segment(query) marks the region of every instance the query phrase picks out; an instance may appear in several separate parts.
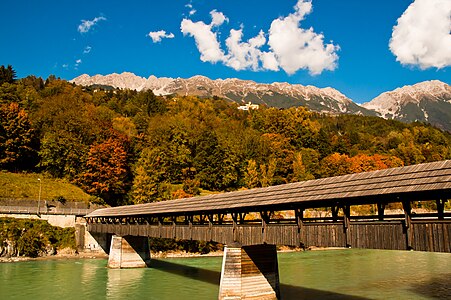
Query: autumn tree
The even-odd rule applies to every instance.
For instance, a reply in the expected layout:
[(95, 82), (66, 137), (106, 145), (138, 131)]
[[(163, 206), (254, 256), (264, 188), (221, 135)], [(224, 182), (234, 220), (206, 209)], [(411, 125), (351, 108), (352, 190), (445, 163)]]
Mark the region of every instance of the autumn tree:
[(260, 183), (262, 187), (265, 187), (270, 186), (273, 184), (275, 172), (276, 172), (277, 164), (277, 160), (273, 157), (271, 157), (268, 162), (268, 164), (261, 164), (260, 167)]
[(324, 177), (338, 176), (347, 174), (374, 171), (389, 168), (400, 167), (404, 165), (401, 159), (395, 156), (380, 155), (378, 154), (372, 155), (360, 154), (353, 157), (343, 154), (335, 153), (321, 160), (321, 169), (320, 174)]
[(294, 182), (303, 181), (307, 180), (314, 179), (314, 176), (308, 172), (306, 165), (305, 165), (303, 160), (303, 156), (301, 152), (297, 152), (294, 156), (293, 163), (293, 175), (291, 181)]
[(103, 108), (97, 108), (90, 102), (91, 96), (85, 93), (78, 87), (74, 88), (70, 84), (58, 80), (54, 80), (45, 87), (41, 92), (43, 98), (33, 116), (37, 129), (44, 134), (48, 132), (58, 133), (63, 131), (81, 140), (85, 145), (89, 145), (97, 141), (98, 137), (105, 131), (109, 131), (105, 127), (111, 124), (103, 122), (102, 112)]
[(363, 154), (358, 155), (353, 157), (349, 159), (349, 173), (356, 173), (380, 170), (388, 168), (399, 167), (404, 165), (402, 161), (398, 158), (394, 156), (388, 156), (376, 154), (371, 156)]
[(135, 125), (130, 118), (126, 117), (116, 117), (112, 119), (112, 127), (117, 131), (125, 135), (130, 138), (137, 136), (138, 134), (137, 130)]
[(260, 163), (260, 165), (265, 164), (270, 165), (270, 160), (274, 160), (273, 164), (275, 167), (274, 172), (272, 178), (272, 182), (277, 184), (286, 183), (286, 179), (292, 171), (292, 164), (294, 152), (295, 147), (291, 144), (288, 138), (281, 134), (268, 133), (261, 136), (261, 139), (266, 148), (268, 152), (267, 154)]
[(35, 135), (35, 131), (32, 128), (28, 115), (25, 110), (21, 109), (17, 103), (11, 103), (9, 104), (4, 104), (0, 106), (0, 166), (5, 169), (14, 171), (19, 170), (25, 170), (34, 168), (37, 161), (37, 155), (36, 150), (38, 147), (38, 143)]
[(105, 200), (108, 204), (113, 205), (120, 204), (122, 197), (128, 192), (130, 175), (128, 163), (128, 156), (124, 145), (117, 139), (110, 138), (101, 143), (91, 146), (88, 155), (86, 165), (86, 171), (82, 174), (81, 181), (85, 189), (88, 193), (93, 194)]
[(256, 161), (251, 159), (249, 161), (248, 159), (244, 180), (247, 188), (255, 188), (257, 187), (259, 183), (259, 179)]
[(334, 153), (322, 159), (320, 166), (320, 173), (321, 177), (327, 177), (344, 175), (350, 173), (350, 167), (351, 163), (348, 155), (344, 154)]

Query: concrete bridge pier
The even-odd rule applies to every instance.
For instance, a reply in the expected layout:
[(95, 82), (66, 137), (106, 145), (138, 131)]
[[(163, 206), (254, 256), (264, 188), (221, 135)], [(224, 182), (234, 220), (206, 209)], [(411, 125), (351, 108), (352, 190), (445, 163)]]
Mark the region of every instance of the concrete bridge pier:
[(134, 236), (121, 236), (113, 235), (112, 237), (109, 255), (108, 264), (108, 268), (142, 268), (150, 266), (150, 250), (148, 237)]
[(276, 246), (264, 244), (248, 246), (242, 246), (239, 244), (231, 244), (224, 248), (224, 254), (222, 266), (219, 296), (219, 300), (235, 300), (242, 299), (269, 300), (280, 299), (279, 276)]

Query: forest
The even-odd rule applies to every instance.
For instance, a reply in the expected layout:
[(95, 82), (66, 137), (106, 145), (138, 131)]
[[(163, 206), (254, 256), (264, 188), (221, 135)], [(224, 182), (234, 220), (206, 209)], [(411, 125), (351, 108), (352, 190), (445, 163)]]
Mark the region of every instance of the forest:
[(448, 159), (451, 159), (451, 134), (421, 122), (408, 124), (379, 118), (353, 115), (329, 115), (316, 113), (301, 107), (293, 107), (285, 110), (261, 106), (258, 110), (242, 111), (237, 109), (237, 104), (214, 97), (210, 99), (191, 96), (157, 96), (151, 91), (122, 90), (99, 86), (81, 87), (52, 76), (45, 80), (32, 76), (16, 80), (16, 71), (10, 66), (0, 66), (0, 169), (6, 172), (42, 173), (74, 183), (93, 196), (93, 201), (113, 206), (142, 203), (195, 196), (201, 194), (267, 186), (312, 179)]

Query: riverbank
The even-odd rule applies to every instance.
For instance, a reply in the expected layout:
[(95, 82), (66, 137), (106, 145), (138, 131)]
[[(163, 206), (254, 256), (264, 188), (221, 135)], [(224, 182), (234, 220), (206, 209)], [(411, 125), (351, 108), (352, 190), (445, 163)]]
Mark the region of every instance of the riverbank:
[(0, 263), (12, 263), (16, 262), (35, 261), (58, 260), (81, 259), (104, 259), (108, 258), (108, 254), (104, 253), (96, 252), (77, 252), (72, 249), (64, 249), (58, 253), (54, 255), (49, 255), (37, 257), (26, 257), (22, 256), (16, 257), (17, 256), (9, 257), (0, 257)]

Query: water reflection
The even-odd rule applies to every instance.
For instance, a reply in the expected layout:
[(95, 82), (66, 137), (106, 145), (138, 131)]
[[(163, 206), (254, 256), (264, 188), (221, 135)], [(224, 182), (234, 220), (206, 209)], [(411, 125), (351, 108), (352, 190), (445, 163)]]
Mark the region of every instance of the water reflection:
[(139, 289), (141, 285), (143, 277), (145, 276), (146, 269), (142, 268), (135, 269), (107, 269), (107, 274), (106, 295), (108, 299), (126, 299), (128, 295), (139, 294)]

